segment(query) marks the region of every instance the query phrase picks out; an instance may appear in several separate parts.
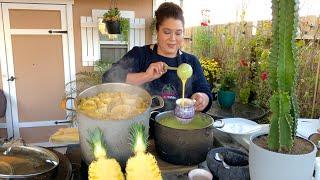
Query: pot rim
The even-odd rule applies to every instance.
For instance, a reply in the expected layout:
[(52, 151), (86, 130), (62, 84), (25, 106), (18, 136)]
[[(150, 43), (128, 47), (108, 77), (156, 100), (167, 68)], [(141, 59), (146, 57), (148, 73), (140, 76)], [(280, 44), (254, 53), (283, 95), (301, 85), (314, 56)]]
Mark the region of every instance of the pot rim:
[(49, 172), (55, 169), (60, 163), (58, 156), (49, 150), (41, 147), (36, 146), (32, 146), (28, 145), (26, 146), (13, 146), (13, 148), (18, 148), (27, 149), (31, 151), (39, 152), (51, 157), (51, 159), (55, 160), (56, 162), (56, 164), (52, 163), (55, 164), (50, 168), (46, 170), (41, 171), (36, 173), (20, 175), (15, 175), (1, 174), (0, 172), (0, 178), (26, 178), (33, 177), (35, 176), (44, 174)]
[(208, 124), (208, 125), (201, 128), (189, 129), (179, 129), (166, 126), (165, 126), (161, 124), (156, 120), (158, 116), (159, 117), (161, 115), (163, 116), (167, 114), (171, 114), (170, 113), (174, 114), (173, 110), (169, 111), (165, 111), (160, 113), (156, 115), (155, 119), (152, 119), (155, 123), (162, 126), (163, 127), (170, 129), (183, 131), (187, 131), (202, 130), (208, 128), (214, 128), (213, 123), (214, 123), (214, 119), (209, 115), (205, 113), (200, 112), (196, 112), (196, 114), (199, 114), (204, 115), (209, 118), (211, 119), (211, 123)]
[(296, 135), (296, 137), (298, 137), (306, 141), (307, 141), (313, 145), (313, 150), (311, 152), (302, 154), (288, 154), (282, 153), (275, 151), (271, 151), (262, 147), (259, 146), (253, 142), (254, 139), (260, 136), (267, 135), (267, 137), (269, 133), (265, 132), (259, 132), (252, 134), (250, 137), (250, 145), (248, 146), (254, 146), (254, 147), (262, 150), (265, 151), (277, 154), (279, 154), (287, 156), (301, 156), (308, 155), (314, 153), (314, 151), (317, 151), (316, 145), (311, 141), (302, 137), (300, 137)]

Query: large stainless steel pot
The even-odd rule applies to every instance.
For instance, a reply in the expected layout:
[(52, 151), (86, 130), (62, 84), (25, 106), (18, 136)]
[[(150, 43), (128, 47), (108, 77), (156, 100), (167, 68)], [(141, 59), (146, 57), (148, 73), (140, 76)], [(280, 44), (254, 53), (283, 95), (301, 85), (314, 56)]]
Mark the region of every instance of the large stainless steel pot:
[(59, 158), (52, 152), (46, 149), (40, 147), (32, 146), (19, 146), (13, 146), (10, 151), (6, 155), (2, 154), (9, 148), (4, 146), (0, 147), (0, 179), (4, 178), (5, 179), (50, 179), (59, 164)]
[(197, 113), (198, 115), (210, 120), (210, 123), (206, 126), (202, 128), (198, 129), (178, 129), (165, 126), (159, 123), (160, 120), (165, 118), (174, 116), (174, 114), (171, 110), (157, 114), (155, 118), (154, 123), (154, 139), (155, 143), (156, 151), (160, 158), (170, 163), (181, 165), (194, 165), (199, 163), (205, 160), (208, 152), (213, 148), (214, 139), (213, 128), (220, 128), (224, 126), (223, 120), (216, 120), (222, 122), (218, 124), (214, 124), (214, 119), (210, 116), (206, 114), (202, 113)]
[[(104, 132), (106, 144), (107, 144), (109, 158), (110, 157), (117, 159), (122, 166), (124, 167), (127, 160), (130, 157), (131, 153), (128, 136), (129, 136), (129, 130), (130, 126), (134, 123), (143, 123), (148, 131), (149, 125), (150, 112), (155, 109), (162, 108), (164, 104), (162, 98), (158, 96), (151, 97), (149, 93), (145, 90), (139, 87), (127, 84), (121, 83), (106, 83), (100, 85), (94, 86), (87, 89), (80, 93), (77, 99), (94, 96), (101, 92), (123, 92), (137, 95), (145, 100), (145, 102), (148, 102), (148, 108), (142, 113), (130, 119), (118, 120), (100, 120), (91, 118), (81, 112), (77, 112), (77, 117), (79, 124), (80, 145), (83, 158), (88, 165), (93, 159), (93, 155), (91, 151), (91, 147), (87, 141), (88, 137), (88, 130), (92, 130), (98, 127)], [(155, 107), (151, 107), (153, 97), (159, 100), (160, 105)]]

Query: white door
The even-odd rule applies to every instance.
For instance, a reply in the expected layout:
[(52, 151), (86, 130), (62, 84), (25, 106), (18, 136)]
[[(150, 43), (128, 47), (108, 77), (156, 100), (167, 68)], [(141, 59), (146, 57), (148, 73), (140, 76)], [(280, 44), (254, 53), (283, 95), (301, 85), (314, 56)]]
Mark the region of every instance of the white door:
[(68, 89), (65, 89), (65, 84), (75, 79), (75, 70), (73, 46), (72, 17), (72, 10), (65, 5), (32, 4), (10, 3), (1, 3), (1, 10), (3, 22), (3, 30), (4, 42), (1, 47), (5, 45), (5, 63), (1, 61), (1, 66), (6, 65), (6, 72), (2, 72), (4, 80), (8, 84), (3, 87), (6, 92), (10, 96), (7, 117), (6, 115), (7, 127), (12, 124), (13, 134), (15, 138), (21, 137), (28, 142), (44, 142), (48, 141), (49, 136), (64, 124), (56, 124), (56, 122), (65, 122), (66, 112), (59, 107), (60, 100)]

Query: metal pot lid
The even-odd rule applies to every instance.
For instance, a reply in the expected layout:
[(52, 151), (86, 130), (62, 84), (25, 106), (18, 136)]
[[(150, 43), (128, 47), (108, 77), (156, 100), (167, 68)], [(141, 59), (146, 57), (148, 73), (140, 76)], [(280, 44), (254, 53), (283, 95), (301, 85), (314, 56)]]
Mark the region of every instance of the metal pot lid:
[(24, 178), (31, 177), (46, 173), (52, 170), (58, 166), (59, 162), (59, 158), (55, 154), (48, 150), (40, 147), (30, 146), (13, 146), (10, 152), (5, 155), (4, 154), (8, 147), (0, 147), (0, 178)]

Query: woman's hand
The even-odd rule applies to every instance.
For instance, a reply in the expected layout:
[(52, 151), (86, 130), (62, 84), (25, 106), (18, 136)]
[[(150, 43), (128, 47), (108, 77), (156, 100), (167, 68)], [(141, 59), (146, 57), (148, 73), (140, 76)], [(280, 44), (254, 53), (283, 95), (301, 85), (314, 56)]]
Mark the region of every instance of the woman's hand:
[(198, 111), (203, 111), (207, 106), (209, 102), (209, 98), (207, 94), (199, 92), (195, 93), (190, 97), (195, 100), (196, 100), (195, 105), (195, 110)]
[(134, 85), (141, 85), (147, 82), (149, 82), (159, 78), (165, 73), (168, 71), (164, 68), (165, 64), (164, 62), (157, 62), (155, 63), (150, 64), (146, 71), (147, 72), (132, 73), (128, 73), (126, 79), (126, 83), (128, 83)]
[(150, 81), (152, 81), (159, 78), (165, 73), (168, 71), (164, 68), (165, 64), (166, 63), (161, 62), (157, 62), (155, 63), (150, 64), (148, 68), (145, 73), (146, 73), (146, 75)]

